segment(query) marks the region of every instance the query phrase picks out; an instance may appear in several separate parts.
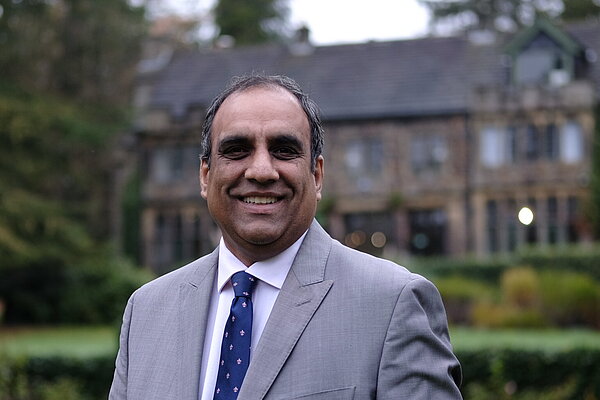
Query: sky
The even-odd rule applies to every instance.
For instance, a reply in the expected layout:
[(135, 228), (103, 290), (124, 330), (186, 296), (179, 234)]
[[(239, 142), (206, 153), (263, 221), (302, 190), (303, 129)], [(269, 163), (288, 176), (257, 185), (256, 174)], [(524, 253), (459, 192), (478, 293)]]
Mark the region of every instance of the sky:
[[(380, 41), (411, 38), (423, 36), (427, 33), (428, 15), (426, 9), (414, 0), (289, 0), (291, 12), (290, 21), (293, 29), (305, 24), (310, 28), (312, 42), (319, 45), (362, 42), (372, 40)], [(203, 16), (212, 6), (215, 0), (169, 0), (160, 3), (163, 12), (192, 13)], [(209, 30), (204, 33), (210, 35)]]

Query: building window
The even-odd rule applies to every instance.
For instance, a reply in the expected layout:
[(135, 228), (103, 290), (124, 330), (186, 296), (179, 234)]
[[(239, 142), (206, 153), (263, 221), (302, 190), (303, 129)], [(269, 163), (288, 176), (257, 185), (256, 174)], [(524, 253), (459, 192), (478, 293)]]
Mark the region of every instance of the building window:
[(383, 144), (381, 138), (362, 138), (349, 141), (346, 147), (345, 158), (345, 163), (349, 176), (355, 181), (357, 186), (360, 191), (370, 191), (372, 187), (372, 180), (380, 176), (383, 170)]
[(369, 213), (358, 213), (348, 214), (344, 216), (344, 221), (347, 234), (344, 239), (347, 246), (375, 255), (382, 255), (386, 245), (393, 244), (396, 242), (394, 233), (395, 229), (394, 219), (391, 214), (387, 212), (373, 212)]
[(411, 151), (410, 155), (412, 171), (416, 174), (424, 172), (439, 172), (447, 158), (448, 154), (447, 144), (443, 137), (436, 135), (426, 135), (424, 136), (414, 136), (411, 142)]
[(555, 124), (548, 124), (545, 129), (544, 154), (546, 159), (553, 161), (558, 159), (559, 155), (559, 141), (558, 132), (557, 128)]
[(412, 254), (429, 256), (434, 255), (443, 255), (446, 251), (446, 238), (445, 240), (447, 220), (446, 214), (443, 209), (428, 209), (426, 210), (415, 210), (409, 212), (410, 238), (410, 250)]
[(487, 127), (481, 132), (480, 153), (481, 161), (484, 166), (494, 168), (503, 164), (503, 159), (504, 137), (503, 133), (500, 129), (493, 127)]
[(506, 150), (505, 154), (507, 163), (512, 163), (518, 160), (518, 130), (516, 126), (509, 126), (506, 131)]
[(150, 167), (151, 171), (151, 178), (154, 182), (161, 183), (165, 183), (182, 179), (184, 175), (184, 151), (182, 146), (169, 146), (154, 149), (151, 154), (151, 163)]
[(497, 252), (499, 249), (499, 244), (498, 235), (499, 231), (498, 222), (498, 207), (497, 202), (493, 200), (488, 200), (486, 206), (486, 217), (487, 227), (488, 249), (489, 252)]
[(549, 197), (547, 200), (547, 220), (548, 226), (547, 239), (548, 243), (553, 244), (558, 243), (559, 239), (558, 211), (558, 202), (556, 197)]
[(525, 240), (527, 244), (533, 244), (537, 243), (538, 239), (537, 230), (537, 219), (540, 217), (537, 213), (536, 204), (536, 200), (533, 198), (529, 198), (528, 205), (529, 209), (533, 211), (534, 217), (533, 221), (528, 225), (526, 227)]
[(518, 213), (516, 202), (513, 198), (506, 201), (506, 231), (507, 247), (510, 252), (516, 250), (518, 242), (517, 229), (517, 211)]
[(567, 83), (572, 79), (571, 74), (567, 65), (572, 62), (567, 54), (549, 37), (545, 34), (540, 34), (534, 39), (526, 49), (517, 56), (515, 64), (515, 79), (517, 83), (526, 84), (549, 84), (555, 86), (559, 86)]
[(579, 239), (578, 221), (579, 213), (579, 201), (577, 197), (569, 196), (567, 202), (567, 216), (568, 220), (567, 225), (567, 241), (570, 243), (576, 243)]
[(584, 156), (584, 142), (582, 129), (579, 124), (573, 121), (568, 121), (562, 128), (560, 135), (560, 157), (561, 161), (567, 164), (574, 164), (582, 161)]
[(528, 161), (536, 161), (539, 157), (540, 143), (538, 130), (535, 125), (531, 124), (527, 126), (526, 132), (525, 151), (525, 156)]

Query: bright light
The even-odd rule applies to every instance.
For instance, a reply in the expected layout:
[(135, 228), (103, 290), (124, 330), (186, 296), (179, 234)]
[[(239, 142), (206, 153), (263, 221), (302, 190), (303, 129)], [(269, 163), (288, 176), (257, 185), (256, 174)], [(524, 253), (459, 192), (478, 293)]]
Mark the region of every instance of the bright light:
[(385, 246), (387, 239), (385, 234), (381, 232), (376, 232), (372, 234), (371, 238), (371, 242), (375, 248), (381, 248)]
[(534, 213), (531, 209), (527, 207), (522, 207), (524, 208), (521, 208), (518, 214), (518, 218), (521, 223), (525, 225), (530, 225), (533, 221), (534, 217)]

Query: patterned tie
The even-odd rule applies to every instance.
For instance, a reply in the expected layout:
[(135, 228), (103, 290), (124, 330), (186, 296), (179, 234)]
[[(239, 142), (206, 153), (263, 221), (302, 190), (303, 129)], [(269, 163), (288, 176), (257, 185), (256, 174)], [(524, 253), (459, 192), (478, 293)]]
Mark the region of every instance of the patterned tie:
[(215, 400), (236, 400), (249, 364), (250, 358), (252, 319), (253, 313), (251, 295), (256, 279), (242, 270), (234, 274), (231, 279), (235, 294), (231, 307), (230, 314), (225, 327), (221, 351), (221, 356), (214, 397)]

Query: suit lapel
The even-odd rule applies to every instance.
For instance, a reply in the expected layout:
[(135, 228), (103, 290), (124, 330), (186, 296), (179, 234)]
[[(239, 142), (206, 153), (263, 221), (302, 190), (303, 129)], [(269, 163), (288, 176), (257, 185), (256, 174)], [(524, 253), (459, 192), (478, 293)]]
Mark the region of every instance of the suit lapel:
[(250, 399), (263, 399), (279, 373), (313, 315), (327, 294), (334, 281), (324, 281), (325, 266), (331, 247), (331, 238), (317, 223), (313, 222), (279, 294), (253, 357), (238, 397), (239, 400)]
[(194, 400), (199, 398), (199, 380), (207, 318), (217, 270), (218, 249), (212, 252), (198, 268), (188, 281), (180, 284), (179, 289), (178, 331), (177, 335), (180, 365), (180, 370), (177, 376), (182, 381), (173, 383), (180, 393), (177, 399)]

